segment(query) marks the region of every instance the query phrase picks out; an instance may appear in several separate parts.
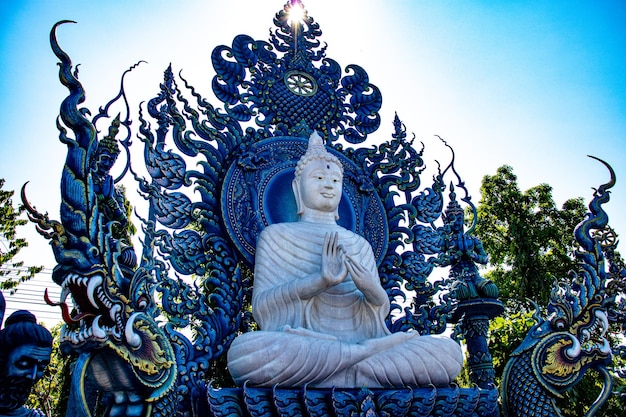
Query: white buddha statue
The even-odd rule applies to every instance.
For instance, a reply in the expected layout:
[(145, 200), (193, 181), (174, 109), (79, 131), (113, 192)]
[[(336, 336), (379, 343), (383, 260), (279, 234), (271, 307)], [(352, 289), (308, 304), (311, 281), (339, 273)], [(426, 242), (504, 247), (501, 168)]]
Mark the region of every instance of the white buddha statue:
[(260, 235), (256, 248), (252, 304), (252, 312), (261, 330), (241, 334), (234, 340), (228, 354), (228, 368), (236, 383), (241, 385), (245, 382), (255, 386), (297, 386), (349, 388), (353, 387), (384, 388), (409, 386), (448, 385), (460, 372), (464, 360), (460, 346), (447, 336), (420, 336), (417, 332), (389, 333), (384, 321), (390, 310), (389, 299), (381, 284), (371, 246), (365, 239), (337, 224), (338, 207), (342, 194), (343, 169), (338, 159), (326, 150), (319, 135), (315, 131), (311, 136), (307, 152), (298, 162), (292, 184), (298, 206), (299, 222), (271, 224)]

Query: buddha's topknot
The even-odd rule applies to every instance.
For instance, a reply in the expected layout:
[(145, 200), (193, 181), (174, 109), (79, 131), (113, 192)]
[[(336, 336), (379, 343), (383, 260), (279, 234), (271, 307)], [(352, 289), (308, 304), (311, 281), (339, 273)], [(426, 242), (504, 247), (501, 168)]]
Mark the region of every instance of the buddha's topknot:
[(343, 175), (343, 167), (338, 158), (327, 151), (324, 145), (323, 140), (316, 130), (310, 135), (307, 150), (303, 156), (299, 160), (295, 169), (295, 178), (299, 179), (305, 166), (311, 161), (315, 159), (319, 159), (335, 163), (340, 169)]

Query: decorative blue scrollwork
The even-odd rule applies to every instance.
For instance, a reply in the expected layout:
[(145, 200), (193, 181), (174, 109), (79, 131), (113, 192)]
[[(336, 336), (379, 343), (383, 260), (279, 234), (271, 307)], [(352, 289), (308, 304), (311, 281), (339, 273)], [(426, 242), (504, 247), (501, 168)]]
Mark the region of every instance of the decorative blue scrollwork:
[[(496, 389), (484, 390), (453, 387), (449, 388), (408, 388), (392, 390), (371, 390), (366, 388), (345, 390), (309, 389), (305, 387), (301, 389), (255, 388), (246, 387), (237, 389), (228, 388), (214, 389), (209, 387), (208, 395), (212, 413), (217, 416), (234, 415), (269, 416), (308, 416), (312, 417), (331, 416), (345, 417), (359, 415), (398, 417), (409, 416), (493, 416), (497, 411), (497, 401), (498, 393)], [(245, 404), (245, 411), (241, 408), (240, 404)]]
[(288, 4), (273, 18), (276, 29), (271, 35), (270, 42), (256, 41), (246, 35), (239, 35), (234, 39), (231, 47), (221, 46), (214, 49), (211, 58), (216, 74), (211, 85), (216, 97), (224, 103), (226, 112), (237, 121), (246, 122), (256, 115), (255, 122), (262, 127), (260, 134), (266, 137), (283, 135), (301, 137), (298, 133), (303, 123), (309, 131), (317, 130), (329, 141), (334, 141), (341, 135), (350, 143), (361, 143), (380, 126), (379, 110), (382, 103), (382, 97), (377, 87), (369, 83), (369, 77), (363, 69), (356, 65), (350, 65), (345, 69), (350, 74), (342, 78), (341, 65), (324, 55), (326, 47), (321, 47), (318, 38), (321, 34), (319, 26), (305, 11), (302, 20), (294, 24), (290, 20), (289, 11), (292, 6)]
[[(77, 379), (72, 395), (81, 399), (88, 385), (105, 393), (111, 416), (131, 405), (153, 415), (242, 415), (435, 415), (498, 415), (495, 378), (486, 339), (490, 318), (502, 312), (495, 285), (481, 277), (477, 266), (488, 261), (480, 243), (463, 221), (464, 207), (476, 212), (461, 177), (454, 168), (455, 156), (438, 168), (428, 183), (423, 183), (425, 147), (415, 147), (398, 115), (394, 119), (391, 137), (368, 147), (361, 144), (379, 129), (382, 97), (364, 69), (355, 65), (342, 66), (327, 56), (319, 25), (305, 12), (301, 21), (291, 21), (289, 9), (302, 6), (294, 0), (276, 15), (269, 41), (258, 41), (246, 35), (237, 35), (230, 46), (218, 46), (210, 56), (216, 73), (211, 88), (224, 107), (215, 108), (169, 66), (155, 97), (141, 105), (138, 115), (139, 126), (133, 132), (123, 82), (119, 93), (93, 117), (81, 106), (85, 93), (68, 55), (57, 45), (55, 24), (51, 34), (52, 50), (61, 62), (59, 77), (70, 93), (61, 106), (58, 130), (68, 151), (61, 180), (62, 200), (60, 222), (36, 211), (22, 195), (32, 221), (51, 243), (58, 264), (52, 278), (73, 296), (76, 311), (70, 312), (64, 297), (59, 303), (68, 324), (61, 334), (65, 351), (79, 354), (77, 374), (101, 372), (101, 378)], [(282, 209), (294, 203), (287, 194), (295, 162), (303, 152), (303, 139), (314, 130), (318, 130), (345, 167), (344, 203), (340, 210), (343, 225), (366, 238), (373, 246), (383, 286), (391, 301), (392, 313), (385, 322), (392, 332), (414, 330), (424, 334), (440, 334), (456, 323), (455, 336), (467, 342), (472, 387), (406, 387), (393, 390), (316, 390), (305, 387), (229, 388), (223, 357), (235, 335), (256, 328), (249, 309), (256, 236), (271, 223), (289, 221)], [(592, 415), (609, 396), (611, 379), (607, 366), (612, 354), (603, 335), (608, 320), (624, 324), (625, 267), (603, 208), (615, 179), (611, 168), (611, 181), (596, 190), (589, 215), (577, 230), (579, 269), (553, 291), (548, 309), (550, 319), (542, 317), (514, 356), (504, 375), (503, 397), (509, 413), (520, 416), (533, 414), (526, 405), (531, 399), (541, 409), (556, 413), (553, 398), (575, 383), (588, 368), (598, 369), (607, 387), (588, 413)], [(122, 180), (134, 179), (148, 209), (136, 208), (141, 230), (139, 245), (131, 239), (132, 225)], [(142, 157), (131, 162), (131, 134), (138, 138)], [(76, 415), (86, 416), (88, 408), (83, 402), (75, 406)], [(432, 275), (449, 267), (449, 276), (436, 280)], [(121, 107), (119, 116), (114, 116), (113, 107)], [(267, 195), (282, 195), (273, 201)]]

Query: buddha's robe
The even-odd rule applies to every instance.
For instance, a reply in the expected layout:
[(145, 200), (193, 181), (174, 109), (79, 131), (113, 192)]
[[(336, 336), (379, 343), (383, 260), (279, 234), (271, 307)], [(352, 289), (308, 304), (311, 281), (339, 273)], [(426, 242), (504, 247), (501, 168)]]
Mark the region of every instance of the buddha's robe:
[(271, 225), (262, 232), (257, 243), (252, 304), (253, 314), (261, 330), (245, 333), (235, 339), (228, 353), (228, 368), (236, 383), (263, 386), (300, 386), (306, 384), (313, 387), (393, 387), (449, 384), (460, 371), (463, 360), (460, 345), (446, 336), (421, 336), (416, 332), (390, 334), (384, 322), (390, 308), (388, 300), (381, 306), (374, 305), (367, 300), (348, 274), (344, 281), (306, 300), (301, 299), (296, 290), (296, 281), (320, 272), (323, 243), (327, 232), (339, 232), (339, 243), (350, 257), (372, 272), (372, 277), (380, 288), (380, 281), (371, 247), (365, 239), (337, 225), (298, 222)]

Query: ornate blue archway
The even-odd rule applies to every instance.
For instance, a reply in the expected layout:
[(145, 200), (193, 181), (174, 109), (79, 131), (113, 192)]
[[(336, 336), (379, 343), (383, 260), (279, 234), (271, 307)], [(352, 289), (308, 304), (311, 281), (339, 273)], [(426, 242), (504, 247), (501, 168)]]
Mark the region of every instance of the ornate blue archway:
[[(129, 114), (114, 118), (110, 109), (126, 100), (123, 90), (93, 118), (81, 107), (85, 93), (68, 55), (60, 47), (55, 36), (61, 22), (51, 30), (51, 47), (60, 61), (60, 81), (70, 92), (61, 105), (59, 132), (68, 151), (62, 179), (61, 221), (51, 220), (27, 204), (31, 219), (51, 243), (58, 264), (52, 278), (72, 296), (78, 311), (65, 314), (68, 323), (61, 335), (64, 349), (77, 355), (69, 416), (89, 416), (91, 404), (86, 392), (100, 391), (109, 416), (129, 415), (131, 408), (142, 415), (447, 415), (498, 416), (498, 392), (486, 338), (490, 319), (503, 311), (494, 285), (480, 277), (476, 264), (486, 262), (484, 250), (463, 223), (464, 206), (475, 209), (454, 164), (454, 153), (427, 185), (420, 178), (425, 169), (424, 148), (416, 149), (399, 117), (395, 118), (387, 138), (367, 147), (363, 142), (379, 132), (382, 95), (359, 65), (342, 66), (326, 55), (319, 26), (305, 11), (302, 21), (290, 21), (289, 10), (302, 5), (293, 0), (276, 14), (269, 41), (256, 40), (246, 35), (237, 35), (230, 46), (216, 46), (211, 56), (215, 73), (211, 86), (222, 107), (214, 107), (183, 78), (167, 67), (157, 95), (140, 107), (137, 126), (132, 126)], [(314, 130), (319, 131), (346, 168), (345, 204), (340, 208), (345, 227), (365, 237), (374, 248), (382, 282), (393, 308), (385, 323), (392, 332), (412, 330), (435, 335), (454, 327), (453, 337), (466, 340), (472, 388), (399, 387), (393, 390), (315, 390), (304, 387), (267, 389), (229, 386), (223, 358), (235, 335), (256, 327), (249, 307), (256, 235), (269, 224), (290, 219), (283, 209), (294, 204), (284, 192), (304, 140)], [(609, 246), (598, 247), (596, 231), (607, 227), (600, 218), (607, 193), (599, 192), (592, 203), (592, 214), (578, 231), (585, 285), (577, 284), (552, 300), (555, 317), (565, 316), (562, 329), (553, 317), (550, 328), (544, 320), (508, 368), (504, 398), (515, 416), (529, 394), (522, 387), (534, 380), (549, 395), (576, 381), (578, 377), (556, 378), (561, 368), (546, 374), (546, 349), (555, 354), (570, 347), (562, 341), (551, 345), (546, 338), (593, 315), (619, 290), (608, 291), (603, 261), (618, 265), (617, 258), (606, 257)], [(138, 248), (129, 235), (130, 214), (124, 190), (116, 185), (122, 177), (134, 177), (140, 195), (148, 202), (148, 212), (138, 214), (141, 237)], [(533, 372), (518, 380), (516, 368), (528, 352), (533, 352)], [(586, 359), (585, 367), (605, 367), (607, 354), (600, 350)], [(131, 136), (139, 137), (143, 159), (131, 160)], [(122, 154), (123, 175), (113, 179), (110, 168)], [(432, 271), (449, 268), (449, 277), (436, 280)], [(588, 296), (572, 308), (572, 300), (584, 292)], [(95, 126), (107, 123), (105, 136)], [(268, 190), (280, 199), (267, 200)], [(622, 279), (621, 270), (609, 276)]]

